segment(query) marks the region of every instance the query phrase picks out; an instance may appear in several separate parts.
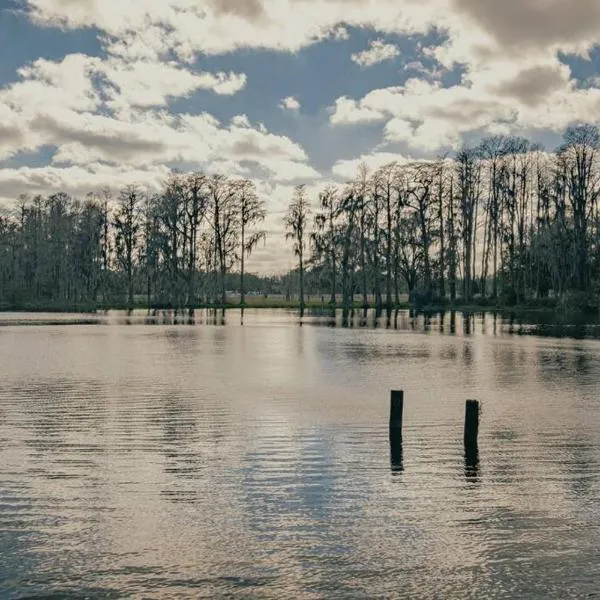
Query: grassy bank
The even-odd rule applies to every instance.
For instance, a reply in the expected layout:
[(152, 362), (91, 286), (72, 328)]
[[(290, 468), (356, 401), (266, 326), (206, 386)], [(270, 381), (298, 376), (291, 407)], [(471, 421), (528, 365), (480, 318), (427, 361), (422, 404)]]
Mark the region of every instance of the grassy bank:
[[(547, 301), (508, 306), (488, 301), (484, 302), (456, 303), (444, 302), (425, 304), (410, 303), (407, 299), (393, 305), (392, 310), (414, 310), (420, 313), (431, 314), (450, 311), (466, 313), (494, 313), (526, 320), (563, 323), (567, 321), (576, 322), (597, 321), (600, 315), (597, 307), (554, 303)], [(127, 304), (117, 302), (77, 303), (29, 302), (16, 305), (0, 303), (0, 312), (24, 312), (73, 313), (82, 314), (108, 310), (128, 310)], [(278, 309), (299, 310), (298, 300), (282, 297), (248, 296), (244, 308), (253, 309)], [(308, 298), (305, 304), (306, 311), (327, 311), (334, 308), (328, 301), (313, 296)], [(148, 304), (139, 298), (132, 309), (148, 311)], [(224, 308), (228, 309), (241, 309), (239, 299), (231, 299)], [(357, 298), (351, 308), (355, 310), (364, 310), (362, 299)], [(157, 304), (150, 307), (150, 310), (170, 310), (170, 306)], [(194, 308), (198, 310), (215, 309), (213, 304), (200, 304)], [(377, 308), (371, 298), (368, 306), (370, 310)], [(338, 311), (343, 308), (342, 303), (338, 301), (335, 307)]]

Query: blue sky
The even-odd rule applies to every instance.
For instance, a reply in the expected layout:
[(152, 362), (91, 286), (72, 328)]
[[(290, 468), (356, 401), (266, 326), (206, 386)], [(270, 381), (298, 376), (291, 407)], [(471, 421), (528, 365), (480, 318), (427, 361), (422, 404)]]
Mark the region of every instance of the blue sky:
[[(252, 177), (270, 203), (270, 230), (279, 231), (282, 213), (296, 183), (306, 183), (314, 197), (326, 183), (351, 181), (360, 161), (373, 169), (390, 161), (433, 157), (492, 134), (525, 135), (553, 150), (569, 123), (600, 120), (600, 2), (580, 0), (575, 7), (561, 0), (505, 0), (500, 11), (495, 0), (160, 0), (0, 0), (0, 205), (9, 208), (19, 194), (49, 193), (60, 189), (76, 195), (136, 183), (154, 189), (174, 167)], [(276, 260), (271, 245), (256, 256), (256, 270), (271, 271), (287, 266)]]

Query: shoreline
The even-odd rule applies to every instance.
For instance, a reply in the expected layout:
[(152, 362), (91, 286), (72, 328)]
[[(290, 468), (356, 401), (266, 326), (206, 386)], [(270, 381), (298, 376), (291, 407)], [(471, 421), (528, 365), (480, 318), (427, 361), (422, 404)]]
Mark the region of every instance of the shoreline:
[[(510, 306), (497, 305), (486, 303), (454, 303), (443, 303), (424, 305), (407, 302), (392, 305), (391, 311), (407, 310), (426, 315), (454, 312), (466, 314), (498, 314), (503, 316), (543, 318), (562, 322), (566, 319), (574, 319), (578, 322), (592, 322), (600, 320), (600, 310), (588, 308), (542, 304), (525, 304)], [(107, 311), (126, 311), (131, 309), (126, 304), (101, 302), (96, 304), (53, 304), (35, 303), (19, 305), (0, 304), (0, 313), (13, 313), (94, 314)], [(243, 308), (249, 310), (300, 310), (298, 302), (264, 298), (246, 302), (243, 307), (237, 302), (229, 302), (224, 306), (201, 303), (194, 307), (175, 307), (159, 304), (150, 306), (146, 303), (136, 303), (131, 310), (135, 311), (165, 311), (174, 310), (187, 312), (191, 310), (239, 310)], [(333, 306), (327, 302), (307, 301), (305, 305), (305, 311), (328, 312), (332, 310), (341, 311), (344, 307), (340, 302)], [(349, 309), (355, 311), (361, 311), (365, 309), (363, 302), (355, 302)], [(373, 303), (369, 303), (367, 310), (372, 311), (377, 309)], [(387, 309), (383, 305), (381, 313), (385, 315)]]

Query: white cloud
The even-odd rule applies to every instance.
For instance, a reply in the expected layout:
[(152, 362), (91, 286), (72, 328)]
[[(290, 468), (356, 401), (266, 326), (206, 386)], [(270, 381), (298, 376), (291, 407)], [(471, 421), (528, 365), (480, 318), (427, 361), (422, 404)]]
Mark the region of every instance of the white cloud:
[(575, 3), (568, 3), (561, 0), (504, 0), (500, 3), (495, 0), (452, 0), (450, 5), (456, 20), (463, 24), (465, 28), (470, 25), (479, 29), (489, 37), (488, 45), (493, 48), (516, 54), (535, 52), (549, 48), (560, 48), (584, 52), (592, 40), (599, 40), (600, 4), (595, 0), (579, 0)]
[(288, 96), (281, 101), (280, 106), (283, 110), (295, 111), (299, 111), (301, 107), (300, 102), (295, 98), (291, 96)]
[(433, 151), (447, 146), (458, 147), (466, 133), (481, 130), (493, 131), (498, 130), (519, 132), (525, 129), (542, 129), (561, 130), (574, 121), (600, 120), (600, 88), (578, 89), (572, 80), (569, 68), (553, 58), (515, 61), (505, 58), (500, 58), (469, 72), (462, 82), (446, 88), (438, 82), (413, 78), (408, 80), (405, 85), (374, 90), (358, 100), (342, 97), (337, 100), (329, 119), (332, 124), (351, 124), (379, 119), (385, 122), (384, 135), (387, 142), (403, 142), (415, 149)]
[(404, 69), (405, 71), (417, 73), (424, 78), (434, 81), (440, 81), (446, 71), (443, 67), (436, 65), (428, 67), (420, 60), (416, 60), (405, 64)]
[(261, 165), (270, 171), (268, 178), (274, 181), (281, 182), (299, 182), (303, 183), (307, 181), (320, 180), (321, 176), (319, 172), (309, 165), (301, 162), (288, 160), (289, 159), (268, 158), (261, 161)]
[(427, 31), (434, 22), (435, 12), (424, 10), (420, 4), (411, 2), (399, 3), (395, 0), (131, 0), (125, 2), (118, 0), (25, 0), (30, 8), (32, 17), (37, 23), (73, 28), (95, 27), (106, 33), (107, 49), (111, 52), (123, 56), (147, 58), (153, 51), (156, 57), (172, 50), (180, 59), (191, 60), (198, 54), (220, 54), (243, 48), (260, 48), (293, 52), (326, 38), (344, 39), (348, 36), (347, 27), (370, 27), (383, 33), (392, 32), (410, 33)]
[(241, 119), (236, 119), (227, 127), (222, 126), (215, 118), (207, 114), (194, 115), (186, 114), (173, 115), (164, 111), (145, 111), (131, 114), (131, 119), (118, 119), (101, 115), (77, 114), (38, 117), (31, 124), (32, 129), (39, 135), (44, 144), (58, 146), (58, 151), (54, 158), (55, 163), (84, 165), (90, 162), (100, 161), (115, 165), (125, 163), (134, 166), (142, 166), (182, 161), (207, 169), (213, 162), (227, 160), (235, 162), (251, 161), (268, 169), (276, 161), (298, 164), (298, 168), (304, 168), (307, 157), (303, 149), (286, 137), (254, 129)]
[(184, 97), (199, 89), (211, 90), (219, 95), (232, 95), (243, 89), (246, 83), (246, 75), (233, 73), (195, 73), (179, 66), (173, 62), (134, 61), (128, 63), (120, 59), (111, 58), (99, 65), (98, 72), (106, 78), (107, 85), (103, 88), (109, 99), (109, 107), (114, 108), (135, 106), (139, 107), (162, 106), (167, 104), (168, 99)]
[(67, 56), (61, 61), (54, 62), (41, 58), (17, 71), (22, 80), (0, 90), (0, 100), (18, 109), (38, 110), (46, 107), (55, 105), (64, 109), (69, 109), (77, 111), (94, 111), (101, 105), (100, 95), (93, 82), (92, 76), (101, 63), (101, 59), (80, 54), (72, 54)]
[(355, 179), (360, 165), (363, 164), (367, 166), (370, 173), (385, 165), (392, 163), (396, 163), (403, 164), (410, 161), (410, 158), (398, 153), (384, 152), (376, 151), (372, 153), (361, 155), (360, 157), (353, 159), (338, 160), (332, 168), (333, 175), (346, 181), (351, 181)]
[(108, 186), (114, 190), (130, 184), (139, 185), (149, 189), (156, 190), (162, 185), (169, 173), (169, 169), (163, 166), (157, 166), (146, 169), (132, 169), (128, 167), (115, 167), (99, 164), (90, 164), (84, 167), (80, 166), (73, 166), (66, 168), (60, 168), (49, 166), (35, 168), (27, 167), (0, 169), (0, 198), (4, 198), (7, 202), (12, 201), (20, 194), (44, 194), (63, 191), (77, 197), (83, 197), (89, 193), (97, 193)]
[(583, 81), (584, 87), (591, 88), (600, 88), (600, 76), (592, 76), (587, 78)]
[[(136, 60), (128, 64), (120, 58), (110, 57), (103, 59), (77, 54), (56, 62), (41, 59), (20, 70), (21, 80), (0, 90), (0, 115), (3, 123), (15, 124), (1, 127), (0, 158), (11, 156), (19, 152), (34, 152), (44, 146), (57, 147), (52, 163), (61, 166), (101, 163), (117, 166), (127, 165), (134, 169), (154, 165), (183, 162), (208, 170), (214, 163), (227, 164), (237, 173), (245, 172), (242, 162), (251, 161), (272, 175), (285, 179), (318, 177), (318, 173), (307, 164), (308, 157), (302, 148), (287, 137), (271, 133), (262, 123), (253, 128), (246, 116), (238, 115), (226, 127), (208, 113), (193, 114), (173, 113), (167, 107), (170, 98), (184, 96), (199, 88), (212, 89), (217, 93), (233, 93), (245, 84), (245, 75), (196, 73), (176, 64)], [(274, 174), (275, 168), (282, 168), (282, 173)]]
[[(434, 28), (445, 33), (447, 40), (438, 47), (420, 48), (424, 58), (435, 61), (428, 69), (413, 60), (414, 73), (432, 83), (440, 80), (443, 72), (459, 62), (465, 69), (465, 79), (447, 92), (437, 86), (431, 87), (432, 99), (419, 92), (414, 83), (397, 94), (375, 90), (358, 101), (341, 95), (330, 118), (333, 124), (385, 121), (388, 139), (405, 139), (412, 130), (414, 144), (424, 148), (435, 145), (430, 136), (438, 128), (441, 142), (450, 144), (475, 127), (493, 127), (508, 121), (527, 126), (557, 119), (552, 128), (561, 128), (569, 119), (596, 107), (594, 93), (585, 94), (573, 86), (568, 73), (557, 57), (558, 51), (586, 54), (600, 39), (600, 3), (596, 0), (579, 0), (575, 6), (560, 0), (430, 0), (399, 2), (395, 0), (151, 0), (26, 0), (33, 17), (38, 23), (68, 27), (97, 27), (104, 35), (105, 49), (114, 57), (158, 64), (158, 57), (190, 61), (200, 55), (223, 54), (242, 48), (266, 49), (293, 52), (326, 38), (344, 38), (349, 27), (360, 27), (382, 34), (368, 49), (353, 56), (355, 61), (366, 66), (398, 55), (398, 47), (382, 42), (386, 34), (427, 34)], [(180, 65), (166, 65), (165, 78), (173, 83), (172, 89), (183, 95), (207, 86), (219, 93), (231, 93), (244, 85), (243, 76), (219, 74), (190, 74)], [(149, 94), (144, 94), (145, 77), (140, 75), (142, 83), (131, 89), (129, 102), (149, 101), (163, 105), (169, 99), (168, 86), (155, 85)], [(79, 96), (80, 102), (94, 101), (94, 97)], [(387, 104), (392, 98), (400, 101), (397, 108)], [(552, 107), (561, 106), (562, 114)], [(120, 74), (112, 73), (116, 82)]]
[(387, 44), (382, 40), (376, 40), (371, 42), (369, 48), (363, 51), (351, 55), (352, 61), (362, 67), (370, 67), (379, 63), (394, 59), (400, 55), (400, 50), (395, 44)]
[[(170, 98), (183, 97), (198, 89), (209, 89), (219, 94), (233, 94), (245, 85), (246, 76), (242, 74), (193, 72), (174, 63), (161, 63), (146, 61), (137, 61), (127, 64), (123, 60), (112, 57), (105, 59), (78, 54), (71, 54), (58, 61), (39, 59), (17, 71), (21, 79), (0, 89), (0, 115), (14, 124), (15, 131), (6, 131), (0, 146), (0, 159), (20, 151), (33, 151), (42, 145), (66, 142), (78, 137), (76, 129), (80, 128), (82, 137), (90, 141), (90, 136), (106, 135), (121, 136), (123, 146), (129, 142), (122, 136), (129, 134), (131, 140), (144, 139), (143, 124), (132, 132), (132, 121), (143, 121), (144, 117), (138, 108), (165, 107)], [(57, 135), (62, 123), (65, 133)]]
[(348, 31), (344, 26), (340, 25), (333, 29), (332, 35), (333, 39), (340, 41), (341, 40), (345, 40), (349, 39), (350, 35)]
[(330, 121), (333, 125), (365, 123), (381, 121), (385, 119), (385, 114), (378, 110), (369, 107), (358, 101), (346, 97), (342, 97), (335, 100), (335, 105), (331, 110)]
[(428, 0), (399, 2), (395, 0), (127, 0), (24, 0), (36, 23), (74, 28), (96, 27), (105, 33), (108, 51), (137, 58), (162, 55), (171, 51), (187, 61), (198, 54), (222, 54), (241, 48), (261, 48), (293, 52), (327, 37), (338, 38), (348, 35), (346, 27), (363, 27), (384, 34), (404, 34), (427, 33), (434, 27), (448, 34), (448, 43), (438, 54), (446, 60), (472, 63), (492, 55), (507, 54), (514, 58), (557, 50), (586, 52), (599, 38), (600, 4), (595, 0), (580, 0), (574, 5), (563, 0)]
[(231, 120), (231, 124), (234, 126), (241, 128), (251, 128), (251, 125), (247, 116), (248, 115), (242, 114), (244, 115), (235, 115)]

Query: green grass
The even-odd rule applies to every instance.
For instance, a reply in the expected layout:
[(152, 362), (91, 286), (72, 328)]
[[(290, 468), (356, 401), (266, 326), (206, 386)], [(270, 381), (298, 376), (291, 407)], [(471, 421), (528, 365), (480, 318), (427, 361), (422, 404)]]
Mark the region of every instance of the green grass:
[[(421, 313), (436, 313), (450, 311), (456, 311), (466, 313), (496, 313), (523, 319), (561, 323), (568, 321), (584, 322), (597, 320), (600, 315), (597, 308), (565, 305), (558, 306), (546, 301), (512, 306), (508, 306), (488, 301), (479, 303), (475, 302), (466, 303), (458, 302), (451, 304), (450, 302), (421, 305), (410, 304), (405, 296), (401, 302), (392, 306), (392, 310), (415, 310)], [(87, 313), (94, 313), (100, 310), (128, 310), (127, 303), (118, 302), (76, 303), (42, 302), (26, 302), (14, 304), (0, 302), (0, 312), (12, 312)], [(299, 310), (298, 299), (287, 299), (282, 296), (247, 296), (245, 305), (246, 309), (278, 309)], [(305, 303), (306, 310), (324, 311), (333, 309), (326, 295), (323, 302), (320, 297), (310, 296)], [(134, 310), (148, 310), (148, 304), (138, 297), (133, 307)], [(240, 309), (239, 298), (233, 298), (226, 304), (225, 309)], [(362, 298), (356, 297), (351, 309), (360, 310), (364, 308)], [(212, 304), (200, 304), (194, 308), (198, 310), (216, 308)], [(369, 297), (368, 309), (375, 309), (374, 297)], [(163, 310), (170, 307), (154, 304), (151, 309)], [(343, 309), (339, 296), (335, 308)], [(386, 310), (385, 301), (381, 309)]]

